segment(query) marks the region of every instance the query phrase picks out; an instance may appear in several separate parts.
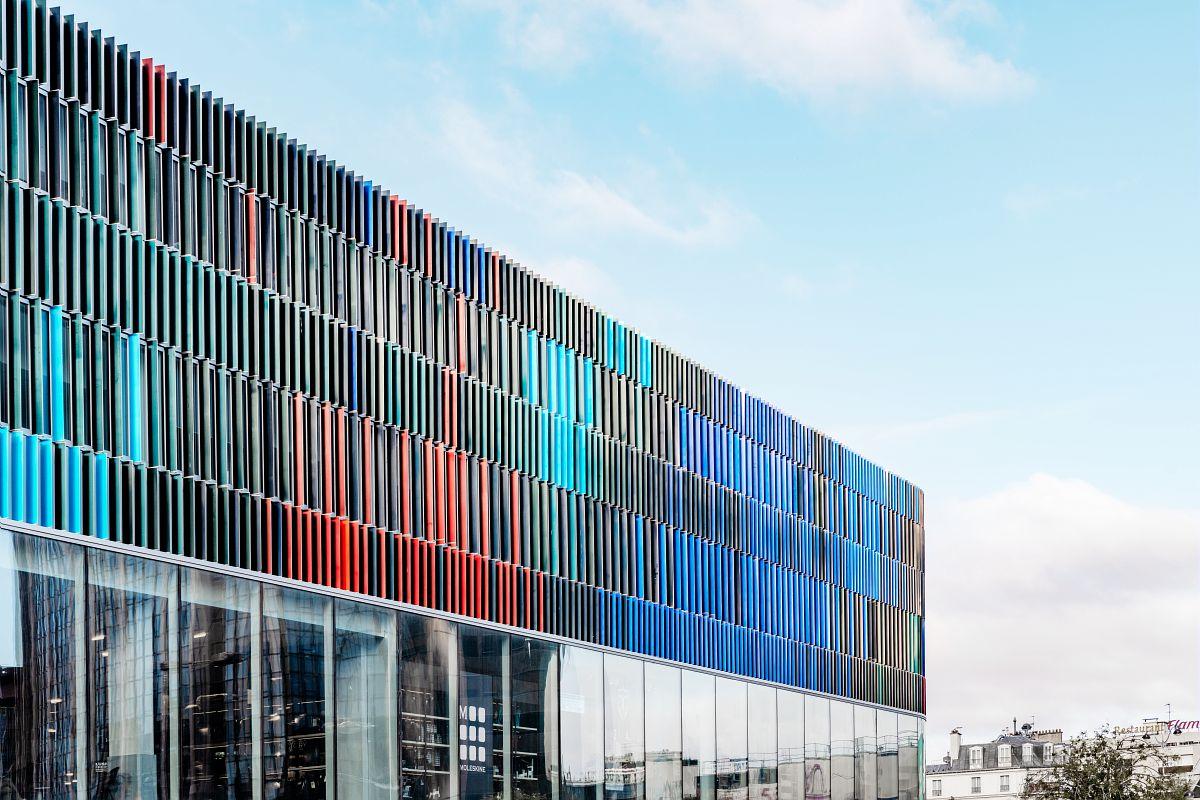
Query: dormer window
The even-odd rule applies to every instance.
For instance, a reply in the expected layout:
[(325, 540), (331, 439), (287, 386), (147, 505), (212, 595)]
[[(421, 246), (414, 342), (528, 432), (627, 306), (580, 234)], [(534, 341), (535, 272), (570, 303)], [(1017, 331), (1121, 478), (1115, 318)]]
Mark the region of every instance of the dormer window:
[(1043, 762), (1046, 766), (1053, 762), (1053, 744), (1045, 744), (1043, 747)]
[(1033, 759), (1033, 745), (1028, 743), (1023, 745), (1022, 750), (1022, 759), (1025, 766), (1031, 766)]
[(1010, 745), (1007, 744), (1003, 744), (998, 747), (998, 766), (1001, 768), (1007, 768), (1011, 766), (1011, 758), (1012, 754)]
[(969, 754), (969, 761), (970, 769), (981, 769), (983, 762), (983, 748), (979, 746), (970, 747)]

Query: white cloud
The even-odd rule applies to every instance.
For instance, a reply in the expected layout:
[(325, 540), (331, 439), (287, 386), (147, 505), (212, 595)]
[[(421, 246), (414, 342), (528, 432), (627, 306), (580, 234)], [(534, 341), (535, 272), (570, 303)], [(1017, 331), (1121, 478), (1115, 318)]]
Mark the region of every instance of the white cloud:
[(735, 240), (753, 220), (752, 215), (693, 183), (687, 176), (675, 176), (668, 187), (650, 166), (640, 167), (618, 185), (614, 181), (555, 163), (565, 159), (556, 151), (562, 146), (540, 121), (518, 108), (504, 111), (505, 119), (491, 121), (462, 101), (446, 101), (436, 111), (438, 133), (434, 140), (449, 162), (468, 171), (482, 190), (506, 197), (541, 219), (552, 220), (555, 226), (602, 235), (635, 235), (683, 246), (719, 245)]
[(995, 493), (965, 502), (942, 504), (930, 495), (927, 516), (927, 634), (930, 759), (937, 760), (945, 751), (947, 730), (962, 724), (969, 739), (982, 741), (994, 737), (1016, 715), (1019, 723), (1035, 717), (1038, 727), (1063, 727), (1068, 734), (1110, 723), (1122, 724), (1165, 713), (1170, 701), (1177, 716), (1200, 714), (1197, 691), (1200, 603), (1200, 511), (1131, 505), (1085, 482), (1039, 474)]
[(583, 0), (570, 3), (521, 2), (500, 2), (506, 41), (519, 59), (543, 69), (569, 69), (583, 59), (605, 23), (646, 38), (660, 55), (690, 76), (730, 72), (788, 95), (818, 97), (906, 92), (955, 100), (988, 100), (1022, 94), (1034, 85), (1031, 76), (1006, 60), (972, 48), (953, 28), (963, 22), (995, 25), (999, 16), (985, 0), (956, 0), (931, 4), (913, 0)]

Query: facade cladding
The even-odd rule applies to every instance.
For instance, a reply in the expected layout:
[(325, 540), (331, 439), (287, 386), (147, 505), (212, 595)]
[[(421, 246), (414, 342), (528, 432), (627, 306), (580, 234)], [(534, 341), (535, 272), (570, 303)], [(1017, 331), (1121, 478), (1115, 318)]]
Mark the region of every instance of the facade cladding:
[(4, 78), (0, 93), (0, 519), (0, 795), (13, 796), (535, 798), (911, 800), (923, 792), (923, 500), (919, 490), (557, 288), (388, 192), (62, 12), (28, 0), (2, 0)]

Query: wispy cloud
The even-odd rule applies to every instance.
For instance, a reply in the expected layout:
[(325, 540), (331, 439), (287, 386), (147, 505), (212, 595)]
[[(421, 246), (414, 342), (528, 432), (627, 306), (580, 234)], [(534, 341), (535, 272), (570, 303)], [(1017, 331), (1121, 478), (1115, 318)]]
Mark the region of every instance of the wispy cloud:
[(1034, 84), (1032, 76), (1009, 61), (972, 47), (955, 29), (962, 22), (993, 25), (1000, 17), (985, 0), (955, 0), (932, 4), (909, 0), (588, 0), (569, 3), (508, 0), (494, 0), (486, 4), (502, 10), (506, 42), (521, 60), (542, 69), (569, 69), (580, 63), (608, 27), (641, 36), (666, 62), (690, 75), (733, 74), (770, 87), (785, 95), (823, 98), (905, 92), (954, 100), (992, 100), (1027, 93)]
[(1164, 711), (1166, 701), (1188, 714), (1197, 708), (1198, 636), (1195, 622), (1200, 612), (1200, 511), (1129, 504), (1081, 480), (1036, 474), (1026, 480), (966, 502), (942, 503), (935, 494), (928, 498), (927, 549), (929, 720), (933, 761), (941, 757), (949, 727), (963, 724), (974, 741), (990, 739), (1015, 713), (1021, 722), (1036, 714), (1038, 726), (1061, 726), (1071, 733), (1109, 723), (1129, 723)]

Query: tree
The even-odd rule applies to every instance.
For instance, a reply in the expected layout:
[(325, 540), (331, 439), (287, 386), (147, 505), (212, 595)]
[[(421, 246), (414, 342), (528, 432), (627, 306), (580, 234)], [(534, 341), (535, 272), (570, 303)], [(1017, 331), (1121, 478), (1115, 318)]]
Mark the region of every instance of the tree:
[(1091, 736), (1080, 735), (1071, 739), (1060, 762), (1029, 775), (1022, 793), (1024, 800), (1185, 800), (1186, 784), (1175, 776), (1162, 773), (1167, 761), (1161, 747), (1151, 741), (1119, 736), (1106, 727)]

